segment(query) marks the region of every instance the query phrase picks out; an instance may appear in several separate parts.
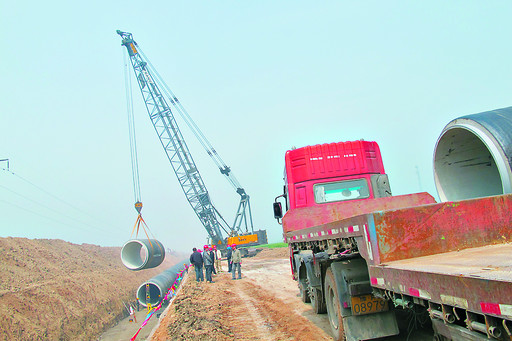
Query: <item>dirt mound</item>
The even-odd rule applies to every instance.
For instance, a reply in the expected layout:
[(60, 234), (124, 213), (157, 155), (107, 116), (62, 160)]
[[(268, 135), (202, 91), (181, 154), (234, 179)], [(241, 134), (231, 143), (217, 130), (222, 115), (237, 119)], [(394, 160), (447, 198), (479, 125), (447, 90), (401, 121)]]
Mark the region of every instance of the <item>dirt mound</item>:
[(0, 316), (0, 339), (9, 340), (92, 340), (103, 331), (117, 322), (125, 314), (123, 302), (135, 301), (135, 290), (143, 282), (159, 273), (177, 262), (180, 256), (168, 255), (163, 264), (156, 268), (134, 272), (126, 269), (120, 259), (120, 247), (103, 247), (87, 244), (78, 245), (59, 240), (33, 240), (22, 238), (0, 238)]
[(279, 248), (262, 248), (254, 258), (261, 259), (277, 259), (284, 258), (288, 259), (289, 257), (289, 249), (286, 247), (283, 247)]
[[(168, 340), (171, 335), (173, 340), (196, 340), (200, 341), (217, 340), (234, 340), (234, 335), (230, 328), (221, 317), (224, 303), (218, 301), (223, 297), (218, 297), (218, 293), (214, 293), (217, 297), (210, 299), (202, 304), (198, 304), (197, 297), (203, 297), (203, 288), (193, 282), (188, 282), (193, 285), (188, 285), (183, 288), (180, 294), (173, 303), (172, 310), (166, 321), (172, 321), (169, 325), (166, 331), (154, 334), (153, 340)], [(189, 275), (194, 275), (192, 271)]]
[[(305, 317), (311, 308), (303, 304), (297, 294), (297, 285), (290, 277), (289, 270), (288, 249), (268, 249), (251, 258), (242, 259), (242, 280), (231, 280), (231, 274), (226, 272), (217, 274), (214, 278), (214, 283), (195, 282), (195, 270), (191, 268), (186, 281), (153, 336), (152, 341), (177, 340), (320, 340), (333, 339), (321, 329)], [(226, 261), (223, 266), (226, 271)]]

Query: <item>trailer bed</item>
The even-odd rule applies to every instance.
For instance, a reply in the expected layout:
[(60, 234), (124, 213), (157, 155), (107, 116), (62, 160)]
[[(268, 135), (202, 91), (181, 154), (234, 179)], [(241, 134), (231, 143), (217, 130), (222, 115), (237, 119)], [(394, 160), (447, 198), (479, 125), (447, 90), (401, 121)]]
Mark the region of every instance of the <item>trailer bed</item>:
[(395, 261), (370, 267), (370, 279), (372, 286), (395, 293), (427, 300), (438, 304), (442, 304), (475, 312), (510, 319), (512, 315), (512, 243), (466, 249), (464, 250)]
[(462, 277), (473, 277), (488, 280), (512, 282), (512, 243), (486, 246), (441, 254), (422, 257), (391, 262), (384, 265), (387, 268), (391, 268), (399, 270), (418, 271)]
[(438, 203), (381, 211), (350, 217), (308, 228), (286, 232), (285, 239), (294, 249), (321, 249), (326, 250), (334, 245), (343, 245), (344, 240), (356, 240), (358, 253), (366, 260), (372, 286), (394, 295), (403, 295), (425, 300), (432, 303), (454, 307), (480, 314), (512, 319), (512, 206), (512, 194), (454, 202)]

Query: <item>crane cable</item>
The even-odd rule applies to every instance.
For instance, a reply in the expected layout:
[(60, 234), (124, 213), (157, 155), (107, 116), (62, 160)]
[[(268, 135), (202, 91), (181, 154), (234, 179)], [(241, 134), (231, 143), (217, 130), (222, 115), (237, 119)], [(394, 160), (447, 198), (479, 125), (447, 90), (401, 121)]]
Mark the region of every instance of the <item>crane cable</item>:
[(135, 239), (137, 237), (141, 226), (148, 240), (149, 244), (153, 247), (153, 245), (147, 231), (149, 231), (154, 240), (156, 239), (141, 215), (142, 206), (140, 182), (138, 164), (138, 159), (136, 137), (134, 115), (132, 89), (132, 84), (129, 70), (127, 53), (124, 50), (123, 54), (124, 58), (124, 71), (125, 81), (126, 101), (128, 121), (130, 146), (130, 150), (132, 173), (132, 178), (135, 203), (135, 208), (138, 213), (138, 215), (130, 236), (131, 239), (135, 231)]
[(132, 178), (135, 202), (141, 202), (140, 180), (139, 179), (138, 162), (136, 136), (134, 118), (132, 87), (131, 79), (128, 68), (128, 62), (126, 53), (124, 53), (124, 71), (125, 81), (126, 101), (128, 122), (130, 146), (130, 150), (132, 173)]
[(154, 74), (157, 82), (163, 87), (165, 93), (170, 100), (172, 104), (183, 119), (192, 132), (222, 173), (229, 179), (229, 181), (236, 191), (237, 190), (242, 187), (241, 186), (237, 179), (206, 137), (195, 123), (181, 103), (167, 85), (156, 69), (145, 55), (138, 45), (138, 51), (143, 57)]
[[(218, 154), (209, 141), (196, 124), (186, 110), (181, 104), (178, 99), (170, 89), (156, 69), (137, 44), (138, 51), (145, 61), (154, 77), (155, 82), (162, 88), (165, 95), (171, 102), (173, 106), (180, 115), (199, 142), (217, 166), (222, 174), (224, 174), (228, 179), (230, 183), (237, 192), (242, 187), (230, 169)], [(229, 234), (228, 229), (231, 230), (231, 227), (220, 213), (211, 201), (211, 205), (226, 227), (219, 221), (219, 225), (226, 234)]]

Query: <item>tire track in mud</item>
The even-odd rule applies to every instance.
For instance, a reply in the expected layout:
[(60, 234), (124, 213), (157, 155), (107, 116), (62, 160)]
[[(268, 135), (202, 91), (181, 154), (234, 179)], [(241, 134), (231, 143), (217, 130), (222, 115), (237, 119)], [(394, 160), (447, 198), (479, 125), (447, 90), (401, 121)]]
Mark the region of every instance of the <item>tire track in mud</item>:
[[(283, 340), (288, 339), (288, 336), (277, 328), (278, 324), (276, 324), (272, 317), (271, 311), (268, 309), (260, 302), (264, 301), (254, 293), (258, 292), (258, 288), (251, 288), (252, 284), (240, 283), (234, 283), (233, 290), (234, 297), (230, 301), (235, 301), (242, 302), (242, 305), (237, 305), (237, 315), (233, 318), (236, 325), (242, 326), (243, 327), (234, 334), (241, 334), (247, 337), (253, 337), (259, 340)], [(252, 326), (248, 328), (249, 321)]]
[(277, 297), (271, 295), (263, 288), (251, 282), (237, 282), (233, 287), (233, 291), (243, 300), (254, 306), (256, 312), (261, 318), (254, 321), (259, 325), (258, 331), (264, 328), (265, 332), (261, 333), (258, 337), (267, 340), (332, 340), (329, 336), (325, 335), (320, 329), (303, 316), (296, 314), (290, 306)]

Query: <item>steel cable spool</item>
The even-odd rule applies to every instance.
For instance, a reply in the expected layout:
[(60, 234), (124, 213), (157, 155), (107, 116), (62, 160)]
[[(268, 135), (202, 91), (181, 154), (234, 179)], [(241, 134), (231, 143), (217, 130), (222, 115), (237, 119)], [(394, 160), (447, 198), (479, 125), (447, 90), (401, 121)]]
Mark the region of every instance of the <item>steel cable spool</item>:
[(441, 201), (454, 201), (512, 193), (512, 107), (509, 107), (460, 117), (449, 122), (443, 130), (435, 146), (433, 163), (435, 184)]
[(152, 239), (133, 239), (126, 242), (123, 246), (121, 252), (121, 259), (126, 268), (133, 270), (139, 270), (152, 268), (156, 267), (162, 263), (165, 257), (165, 250), (163, 245), (158, 240)]

